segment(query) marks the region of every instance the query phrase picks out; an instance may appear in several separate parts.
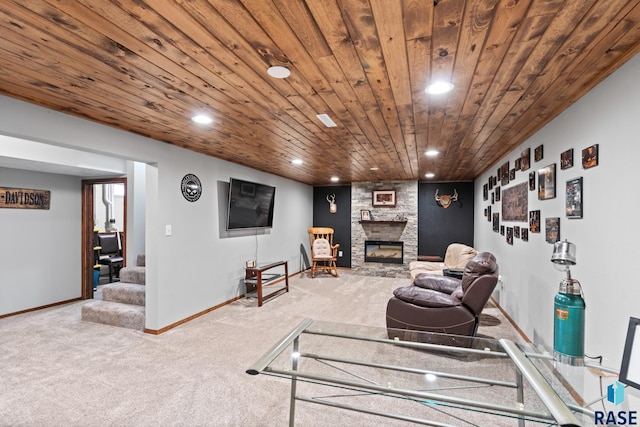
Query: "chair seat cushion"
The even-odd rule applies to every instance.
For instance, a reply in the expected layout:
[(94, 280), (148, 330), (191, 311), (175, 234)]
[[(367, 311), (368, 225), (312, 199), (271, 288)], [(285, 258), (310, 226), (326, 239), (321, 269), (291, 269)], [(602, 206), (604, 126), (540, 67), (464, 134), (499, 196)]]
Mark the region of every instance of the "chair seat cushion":
[(395, 297), (403, 301), (424, 307), (431, 307), (435, 308), (440, 307), (448, 307), (457, 306), (461, 304), (460, 300), (451, 295), (444, 293), (428, 289), (424, 289), (416, 286), (408, 286), (395, 289), (393, 293)]
[(122, 263), (123, 261), (123, 257), (119, 256), (111, 257), (106, 256), (104, 257), (100, 257), (99, 262), (100, 264), (109, 265), (107, 264)]

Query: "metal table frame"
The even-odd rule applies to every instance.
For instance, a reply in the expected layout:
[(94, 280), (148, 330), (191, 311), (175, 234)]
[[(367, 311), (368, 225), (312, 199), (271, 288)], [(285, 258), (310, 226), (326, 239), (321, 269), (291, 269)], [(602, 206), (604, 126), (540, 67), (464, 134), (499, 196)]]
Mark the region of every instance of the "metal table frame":
[[(323, 405), (421, 424), (437, 426), (447, 426), (448, 424), (397, 414), (376, 411), (355, 406), (303, 397), (297, 394), (297, 381), (301, 380), (367, 391), (390, 396), (434, 401), (510, 415), (517, 417), (520, 426), (524, 426), (525, 419), (554, 422), (561, 426), (581, 426), (573, 411), (580, 412), (593, 416), (593, 411), (576, 405), (566, 404), (549, 384), (530, 358), (553, 358), (549, 355), (524, 353), (511, 340), (503, 339), (498, 341), (504, 351), (490, 351), (491, 356), (509, 358), (516, 367), (516, 382), (508, 382), (489, 379), (437, 372), (438, 376), (477, 383), (501, 386), (515, 389), (519, 405), (510, 406), (444, 395), (436, 393), (381, 386), (367, 382), (336, 378), (298, 371), (298, 362), (302, 357), (412, 373), (426, 374), (432, 371), (385, 364), (379, 364), (315, 354), (299, 353), (299, 339), (302, 334), (321, 335), (411, 347), (439, 351), (487, 354), (487, 350), (448, 346), (435, 344), (351, 335), (338, 333), (314, 331), (307, 329), (315, 322), (311, 319), (306, 319), (279, 341), (247, 370), (247, 374), (256, 375), (262, 373), (291, 378), (290, 417), (290, 426), (294, 426), (296, 401), (301, 401)], [(524, 409), (524, 384), (523, 379), (527, 381), (550, 413)], [(276, 357), (292, 345), (293, 351), (291, 371), (269, 367)]]

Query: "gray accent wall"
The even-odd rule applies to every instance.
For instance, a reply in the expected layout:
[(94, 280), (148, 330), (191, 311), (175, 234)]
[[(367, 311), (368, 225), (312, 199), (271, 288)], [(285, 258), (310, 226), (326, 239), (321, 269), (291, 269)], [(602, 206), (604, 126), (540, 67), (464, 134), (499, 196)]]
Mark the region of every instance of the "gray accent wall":
[[(444, 257), (448, 246), (452, 243), (461, 243), (474, 247), (474, 182), (452, 182), (442, 183), (420, 182), (418, 189), (418, 222), (419, 226), (418, 235), (419, 244), (418, 249), (418, 255), (432, 255)], [(457, 200), (452, 202), (447, 208), (443, 208), (435, 199), (436, 190), (440, 196), (448, 196), (458, 194)]]
[[(337, 263), (338, 267), (351, 268), (351, 186), (320, 186), (314, 188), (313, 227), (330, 227), (334, 229), (334, 243), (340, 244)], [(337, 205), (337, 210), (334, 214), (329, 212), (329, 203), (326, 198), (329, 196), (335, 196), (335, 201)]]
[(51, 191), (50, 210), (0, 208), (0, 315), (16, 312), (81, 297), (81, 212), (80, 179), (76, 177), (0, 167), (0, 186), (44, 190)]

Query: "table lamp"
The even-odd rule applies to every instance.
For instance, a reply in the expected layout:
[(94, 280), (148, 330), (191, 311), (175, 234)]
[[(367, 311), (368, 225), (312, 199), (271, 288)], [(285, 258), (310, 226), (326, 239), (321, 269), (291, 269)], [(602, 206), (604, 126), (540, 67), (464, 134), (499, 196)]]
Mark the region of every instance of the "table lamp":
[(551, 261), (556, 269), (566, 272), (566, 276), (560, 283), (559, 291), (554, 300), (554, 360), (571, 365), (583, 365), (584, 359), (585, 310), (586, 306), (583, 297), (580, 283), (571, 277), (570, 267), (576, 264), (576, 246), (572, 243), (565, 240), (555, 242)]

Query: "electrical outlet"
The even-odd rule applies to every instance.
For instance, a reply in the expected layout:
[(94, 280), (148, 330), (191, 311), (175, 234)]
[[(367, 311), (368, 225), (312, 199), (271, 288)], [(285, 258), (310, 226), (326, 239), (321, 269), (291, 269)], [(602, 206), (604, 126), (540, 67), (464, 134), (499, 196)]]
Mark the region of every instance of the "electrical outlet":
[(172, 226), (170, 225), (166, 225), (165, 228), (165, 235), (167, 236), (171, 236), (172, 234)]
[(338, 251), (338, 257), (343, 257), (343, 251)]

